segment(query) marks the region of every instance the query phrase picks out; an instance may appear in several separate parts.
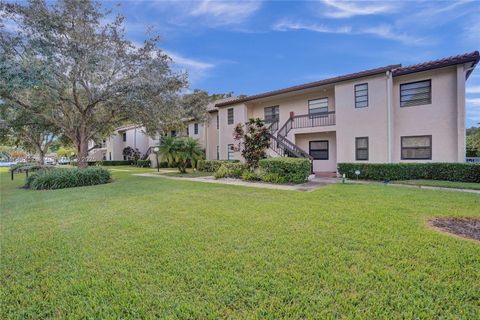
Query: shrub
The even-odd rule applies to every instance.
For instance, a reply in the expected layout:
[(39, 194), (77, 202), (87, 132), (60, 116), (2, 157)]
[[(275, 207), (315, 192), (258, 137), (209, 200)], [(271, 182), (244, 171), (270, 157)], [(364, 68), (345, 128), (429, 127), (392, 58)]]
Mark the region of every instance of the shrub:
[(256, 173), (249, 170), (245, 170), (242, 175), (242, 180), (249, 181), (258, 181), (262, 179), (256, 174)]
[(137, 160), (136, 162), (136, 166), (138, 167), (142, 167), (147, 168), (151, 166), (151, 161), (149, 160)]
[(210, 172), (214, 172), (218, 171), (218, 170), (222, 164), (229, 163), (239, 163), (239, 160), (199, 160), (197, 164), (197, 168), (199, 171)]
[(262, 172), (262, 179), (267, 182), (278, 183), (302, 183), (306, 181), (311, 171), (310, 160), (303, 158), (298, 158), (279, 157), (273, 158), (263, 159), (259, 161), (259, 167)]
[(379, 164), (359, 163), (338, 163), (338, 170), (340, 174), (344, 174), (349, 178), (356, 178), (355, 171), (358, 170), (360, 171), (359, 179), (370, 180), (412, 180), (417, 179), (440, 180), (468, 182), (475, 182), (480, 183), (480, 164), (460, 163), (386, 163)]
[(278, 173), (267, 173), (262, 176), (262, 180), (265, 182), (269, 183), (282, 184), (287, 182), (285, 177), (280, 176)]
[(41, 170), (30, 176), (26, 182), (25, 187), (37, 190), (45, 189), (49, 190), (85, 186), (95, 185), (108, 183), (111, 179), (111, 175), (109, 171), (105, 169), (96, 167), (89, 167), (91, 168), (79, 169), (65, 169)]
[(266, 158), (266, 151), (269, 147), (270, 143), (270, 133), (264, 121), (258, 118), (254, 119), (252, 118), (244, 125), (240, 123), (237, 124), (234, 130), (234, 140), (238, 141), (238, 146), (241, 150), (241, 154), (245, 160), (247, 167), (252, 170), (257, 169), (259, 160)]
[(215, 172), (214, 177), (216, 179), (218, 179), (227, 177), (228, 172), (228, 168), (227, 170), (226, 166), (223, 165), (219, 167), (219, 169)]
[(246, 169), (246, 167), (244, 164), (237, 162), (239, 163), (223, 163), (213, 176), (217, 179), (220, 178), (236, 178), (238, 179), (242, 177), (242, 175)]
[[(131, 165), (135, 162), (132, 160), (105, 160), (101, 161), (95, 162), (92, 163), (104, 166), (118, 166), (127, 165)], [(90, 166), (90, 163), (89, 164)]]

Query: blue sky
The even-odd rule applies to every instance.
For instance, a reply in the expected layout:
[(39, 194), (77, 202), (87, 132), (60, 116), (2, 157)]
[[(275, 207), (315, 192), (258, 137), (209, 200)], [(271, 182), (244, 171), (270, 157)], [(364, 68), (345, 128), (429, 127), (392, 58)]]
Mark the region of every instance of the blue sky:
[[(408, 65), (480, 49), (480, 1), (335, 1), (329, 0), (303, 1), (187, 1), (134, 0), (117, 2), (111, 1), (105, 3), (108, 7), (120, 2), (117, 10), (126, 16), (126, 27), (128, 38), (139, 43), (144, 39), (147, 26), (162, 36), (160, 47), (174, 59), (178, 68), (189, 71), (191, 87), (203, 89), (213, 93), (232, 91), (236, 94), (252, 94), (389, 64), (400, 63)], [(467, 126), (480, 122), (480, 71), (478, 67), (467, 82)]]

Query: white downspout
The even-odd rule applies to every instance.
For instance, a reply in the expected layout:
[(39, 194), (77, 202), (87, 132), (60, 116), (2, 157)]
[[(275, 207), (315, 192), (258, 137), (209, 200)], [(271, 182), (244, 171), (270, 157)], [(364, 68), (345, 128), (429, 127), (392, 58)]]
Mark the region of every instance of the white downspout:
[(393, 84), (392, 74), (390, 70), (386, 72), (387, 82), (387, 162), (390, 163), (392, 162), (392, 152), (393, 148), (392, 143), (392, 125), (393, 127), (392, 120), (392, 116), (393, 108), (392, 104)]

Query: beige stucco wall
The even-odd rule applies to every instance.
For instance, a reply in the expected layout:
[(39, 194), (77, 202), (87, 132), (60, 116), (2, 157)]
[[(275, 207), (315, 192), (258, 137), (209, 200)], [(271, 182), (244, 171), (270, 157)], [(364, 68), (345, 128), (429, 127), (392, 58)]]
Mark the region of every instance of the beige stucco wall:
[[(106, 160), (123, 160), (123, 149), (128, 146), (139, 149), (142, 154), (146, 153), (151, 144), (152, 139), (147, 136), (144, 128), (138, 128), (134, 129), (130, 129), (125, 131), (115, 131), (111, 136), (106, 139)], [(126, 131), (127, 137), (124, 143), (122, 133)]]
[[(457, 150), (457, 71), (456, 66), (396, 77), (393, 80), (393, 162), (423, 162), (427, 161), (438, 162), (448, 162), (463, 161), (463, 159), (458, 159)], [(405, 107), (400, 107), (400, 84), (431, 79), (432, 93), (432, 103), (427, 105), (421, 105)], [(413, 136), (415, 135), (432, 135), (432, 160), (401, 160), (401, 136)]]
[[(355, 137), (369, 137), (369, 162), (388, 162), (387, 151), (387, 83), (385, 74), (381, 74), (374, 76), (340, 83), (335, 86), (335, 92), (337, 104), (336, 112), (337, 152), (337, 158), (338, 162), (356, 162), (355, 157)], [(354, 85), (364, 83), (368, 83), (368, 107), (362, 108), (355, 108), (354, 95)]]
[(265, 101), (257, 103), (252, 103), (248, 105), (248, 118), (257, 118), (264, 119), (264, 108), (267, 107), (279, 105), (279, 110), (280, 116), (279, 123), (280, 127), (285, 123), (290, 116), (290, 112), (294, 112), (295, 115), (304, 115), (308, 114), (308, 101), (310, 100), (322, 98), (328, 98), (328, 105), (329, 111), (335, 111), (335, 96), (333, 86), (327, 86), (323, 87), (317, 88), (315, 90), (310, 92), (286, 97), (269, 99)]
[[(199, 122), (193, 121), (187, 123), (188, 129), (188, 136), (193, 138), (197, 140), (201, 144), (202, 148), (205, 148), (206, 139), (205, 138), (205, 129), (204, 124)], [(195, 123), (198, 123), (198, 132), (196, 135), (194, 129)]]
[(322, 132), (320, 133), (300, 134), (296, 134), (293, 142), (295, 143), (304, 150), (308, 153), (309, 151), (309, 141), (315, 141), (324, 140), (328, 141), (329, 147), (329, 155), (328, 160), (313, 160), (313, 168), (314, 172), (336, 172), (337, 162), (337, 153), (336, 132)]
[[(220, 147), (219, 152), (221, 160), (226, 160), (228, 155), (228, 151), (227, 150), (228, 144), (235, 144), (233, 137), (233, 131), (237, 123), (244, 123), (248, 120), (247, 113), (247, 109), (245, 104), (237, 104), (231, 106), (219, 108), (219, 145)], [(228, 114), (227, 110), (230, 108), (234, 108), (234, 124), (229, 125), (227, 121), (228, 120), (227, 116)], [(240, 152), (235, 152), (234, 157), (236, 159), (241, 160)]]
[(217, 129), (217, 116), (218, 112), (210, 112), (208, 116), (206, 125), (205, 126), (205, 130), (206, 142), (205, 146), (206, 152), (206, 160), (217, 160), (217, 147), (219, 144), (219, 129)]

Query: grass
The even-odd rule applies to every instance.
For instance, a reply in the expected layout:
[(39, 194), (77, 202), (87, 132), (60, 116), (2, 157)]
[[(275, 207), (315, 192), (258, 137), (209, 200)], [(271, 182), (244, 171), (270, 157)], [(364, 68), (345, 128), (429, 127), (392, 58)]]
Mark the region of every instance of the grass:
[[(285, 191), (132, 176), (130, 171), (113, 171), (114, 182), (106, 185), (49, 191), (18, 190), (24, 179), (10, 181), (5, 170), (0, 176), (1, 213), (0, 318), (180, 318), (267, 318), (453, 318), (476, 319), (480, 318), (480, 247), (478, 243), (450, 236), (427, 227), (425, 221), (434, 216), (480, 216), (480, 196), (473, 194), (391, 187), (380, 185), (335, 184), (310, 192)], [(152, 172), (148, 169), (132, 169), (136, 172)]]
[(427, 180), (407, 180), (403, 181), (395, 181), (394, 183), (404, 184), (408, 185), (427, 186), (439, 187), (450, 188), (467, 189), (480, 190), (480, 183), (458, 182), (449, 181)]

